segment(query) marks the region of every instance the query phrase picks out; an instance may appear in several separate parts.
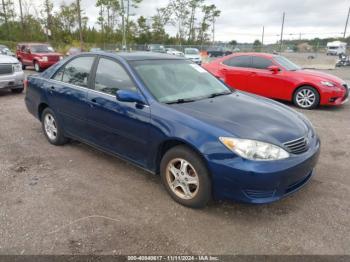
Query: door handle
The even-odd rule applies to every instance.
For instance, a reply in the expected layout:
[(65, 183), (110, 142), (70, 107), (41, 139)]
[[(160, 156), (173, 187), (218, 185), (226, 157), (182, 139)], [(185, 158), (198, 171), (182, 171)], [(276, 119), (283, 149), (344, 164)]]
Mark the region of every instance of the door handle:
[(55, 90), (55, 87), (53, 86), (49, 87), (53, 90)]
[(96, 99), (91, 99), (92, 104), (93, 103), (97, 103)]

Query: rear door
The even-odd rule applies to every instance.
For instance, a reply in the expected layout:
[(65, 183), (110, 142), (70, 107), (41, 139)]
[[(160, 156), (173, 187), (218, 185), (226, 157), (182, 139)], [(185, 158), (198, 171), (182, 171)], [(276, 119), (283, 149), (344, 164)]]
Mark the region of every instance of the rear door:
[(241, 55), (243, 56), (235, 56), (227, 59), (222, 62), (220, 71), (220, 75), (224, 76), (225, 83), (232, 87), (241, 90), (249, 92), (252, 90), (249, 90), (247, 83), (248, 83), (251, 72), (250, 68), (251, 66), (252, 61), (251, 60), (251, 56)]
[(130, 76), (125, 69), (117, 60), (106, 57), (100, 57), (97, 64), (93, 80), (93, 90), (88, 92), (89, 107), (88, 122), (89, 140), (96, 145), (134, 161), (145, 167), (149, 148), (149, 144), (151, 140), (149, 136), (150, 110), (149, 105), (140, 105), (136, 103), (117, 101), (116, 96), (117, 90), (132, 90), (136, 92), (140, 92)]
[(48, 98), (49, 104), (62, 121), (65, 132), (73, 136), (83, 139), (87, 139), (87, 134), (86, 130), (87, 126), (87, 114), (89, 107), (87, 99), (88, 90), (90, 86), (90, 79), (92, 67), (96, 56), (90, 55), (77, 57), (69, 61), (56, 72), (51, 81), (47, 82)]

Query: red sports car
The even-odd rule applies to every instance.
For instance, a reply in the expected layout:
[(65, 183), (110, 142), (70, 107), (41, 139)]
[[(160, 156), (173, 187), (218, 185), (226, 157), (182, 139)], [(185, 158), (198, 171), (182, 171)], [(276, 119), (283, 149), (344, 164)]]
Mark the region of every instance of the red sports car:
[(345, 81), (335, 76), (317, 71), (303, 69), (292, 62), (283, 56), (261, 53), (237, 53), (232, 55), (224, 57), (203, 65), (204, 68), (233, 88), (271, 98), (276, 99), (291, 101), (300, 108), (308, 109), (312, 109), (320, 105), (340, 105), (344, 103), (348, 100), (348, 86)]

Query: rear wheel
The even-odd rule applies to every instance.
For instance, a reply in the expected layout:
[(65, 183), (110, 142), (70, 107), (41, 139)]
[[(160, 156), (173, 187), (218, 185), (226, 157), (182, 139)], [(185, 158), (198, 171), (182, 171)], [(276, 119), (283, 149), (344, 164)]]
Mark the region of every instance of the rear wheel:
[(43, 131), (47, 139), (51, 144), (56, 145), (62, 145), (66, 143), (67, 143), (68, 139), (64, 136), (63, 130), (54, 113), (50, 108), (46, 108), (43, 112), (41, 118)]
[(320, 100), (320, 96), (317, 90), (314, 88), (310, 86), (302, 86), (296, 90), (293, 97), (293, 101), (295, 105), (301, 108), (306, 109), (312, 109), (316, 108), (319, 104)]
[(162, 181), (167, 191), (175, 201), (185, 206), (193, 208), (200, 208), (205, 206), (211, 198), (211, 182), (208, 170), (200, 156), (195, 152), (184, 146), (177, 146), (167, 151), (162, 159), (160, 168)]

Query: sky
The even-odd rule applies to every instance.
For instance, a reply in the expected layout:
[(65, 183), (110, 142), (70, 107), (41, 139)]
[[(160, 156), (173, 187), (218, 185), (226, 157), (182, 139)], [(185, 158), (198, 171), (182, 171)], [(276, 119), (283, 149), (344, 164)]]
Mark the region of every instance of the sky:
[[(226, 41), (235, 40), (239, 42), (252, 42), (257, 39), (261, 40), (263, 27), (265, 27), (265, 32), (264, 43), (274, 43), (280, 38), (282, 18), (283, 11), (285, 14), (285, 21), (284, 38), (287, 39), (311, 38), (318, 37), (323, 38), (336, 36), (339, 37), (343, 35), (347, 15), (350, 4), (350, 0), (261, 0), (205, 0), (209, 4), (214, 3), (221, 11), (221, 16), (217, 19), (216, 28), (215, 40), (222, 41)], [(136, 17), (141, 15), (146, 16), (151, 16), (155, 14), (156, 8), (166, 6), (168, 0), (143, 0), (138, 9), (132, 10)], [(81, 5), (89, 19), (89, 26), (96, 26), (98, 11), (95, 6), (96, 0), (81, 0)], [(169, 25), (166, 29), (170, 35), (176, 35), (176, 28)], [(43, 0), (31, 0), (31, 3), (39, 7)], [(55, 6), (58, 6), (64, 1), (62, 0), (53, 0)], [(349, 23), (347, 36), (350, 36), (350, 20)], [(75, 0), (63, 0), (68, 4)]]

